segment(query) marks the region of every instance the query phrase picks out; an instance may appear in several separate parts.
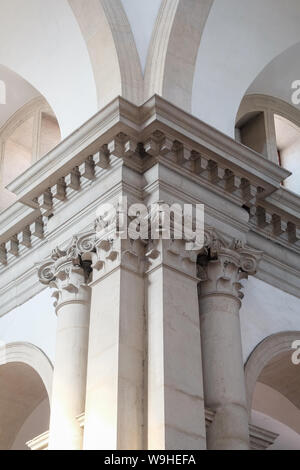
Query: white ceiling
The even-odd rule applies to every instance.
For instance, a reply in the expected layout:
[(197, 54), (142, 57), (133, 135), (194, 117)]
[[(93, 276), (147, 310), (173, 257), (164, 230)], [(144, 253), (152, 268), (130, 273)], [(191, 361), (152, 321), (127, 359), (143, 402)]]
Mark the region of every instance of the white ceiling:
[[(214, 0), (205, 26), (198, 53), (193, 89), (192, 112), (199, 118), (233, 137), (237, 111), (243, 98), (246, 93), (261, 93), (277, 97), (291, 103), (291, 83), (300, 78), (300, 0), (290, 0), (286, 2), (279, 0)], [(161, 1), (143, 2), (139, 0), (121, 0), (130, 23), (143, 68), (144, 69), (154, 27)]]
[[(192, 106), (193, 114), (225, 133), (234, 136), (235, 119), (240, 103), (246, 93), (263, 93), (291, 102), (291, 82), (300, 78), (300, 0), (291, 0), (287, 3), (279, 0), (214, 0), (204, 31), (198, 53), (193, 89)], [(45, 97), (57, 116), (64, 137), (97, 111), (97, 97), (91, 61), (79, 26), (67, 0), (26, 0), (26, 7), (24, 0), (1, 0), (0, 33), (0, 44), (6, 44), (5, 48), (0, 48), (0, 62), (25, 78)], [(144, 68), (161, 1), (143, 2), (139, 0), (121, 0), (130, 23), (143, 69)], [(0, 126), (14, 111), (37, 93), (31, 86), (12, 76), (5, 78), (9, 83), (7, 107), (0, 105)], [(0, 66), (0, 76), (8, 72)]]
[[(198, 54), (193, 92), (193, 114), (229, 135), (234, 136), (234, 127), (237, 112), (243, 97), (255, 79), (269, 63), (289, 48), (300, 42), (300, 0), (290, 0), (286, 2), (279, 0), (215, 0), (209, 15), (202, 38)], [(287, 69), (279, 69), (275, 77), (270, 74), (256, 86), (256, 93), (264, 92), (271, 95), (277, 82), (280, 96), (285, 95)], [(294, 60), (291, 56), (289, 63)]]
[(246, 93), (260, 93), (273, 96), (283, 100), (300, 110), (300, 105), (294, 105), (291, 99), (293, 91), (291, 87), (292, 83), (296, 80), (300, 80), (300, 42), (286, 50), (274, 59), (264, 68), (251, 85)]
[(144, 71), (146, 63), (149, 45), (151, 40), (152, 32), (154, 28), (158, 12), (161, 4), (161, 0), (152, 0), (147, 2), (139, 0), (121, 0), (133, 33), (140, 59), (143, 71)]
[(40, 92), (46, 99), (56, 115), (59, 122), (63, 138), (81, 125), (92, 115), (97, 111), (97, 97), (93, 72), (87, 48), (79, 26), (67, 0), (1, 0), (0, 15), (0, 63), (19, 74)]

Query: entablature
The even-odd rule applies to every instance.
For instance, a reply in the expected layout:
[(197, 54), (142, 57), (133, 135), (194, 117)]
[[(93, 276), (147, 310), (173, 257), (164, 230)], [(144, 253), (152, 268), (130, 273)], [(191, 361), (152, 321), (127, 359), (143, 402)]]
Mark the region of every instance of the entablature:
[[(300, 197), (284, 189), (281, 184), (291, 173), (159, 97), (155, 96), (142, 106), (138, 107), (118, 97), (50, 152), (11, 183), (8, 188), (18, 196), (18, 201), (0, 215), (0, 292), (4, 293), (27, 274), (33, 276), (29, 260), (39, 258), (56, 237), (60, 240), (72, 231), (78, 232), (91, 223), (97, 204), (101, 201), (126, 191), (142, 202), (148, 193), (155, 192), (155, 184), (164, 189), (174, 201), (202, 203), (207, 204), (209, 225), (213, 224), (214, 218), (223, 224), (223, 232), (229, 236), (233, 229), (243, 234), (245, 240), (262, 240), (267, 247), (269, 261), (281, 266), (283, 277), (285, 269), (292, 271), (291, 294), (297, 292), (297, 277), (294, 264), (289, 264), (289, 255), (282, 261), (282, 249), (291, 254), (294, 260), (300, 258)], [(167, 177), (143, 187), (136, 177), (127, 183), (122, 176), (122, 168), (128, 168), (140, 178), (157, 165), (164, 168)], [(12, 307), (12, 302), (7, 302), (5, 312)], [(224, 211), (224, 204), (228, 205), (228, 211)], [(267, 280), (272, 283), (272, 275)]]

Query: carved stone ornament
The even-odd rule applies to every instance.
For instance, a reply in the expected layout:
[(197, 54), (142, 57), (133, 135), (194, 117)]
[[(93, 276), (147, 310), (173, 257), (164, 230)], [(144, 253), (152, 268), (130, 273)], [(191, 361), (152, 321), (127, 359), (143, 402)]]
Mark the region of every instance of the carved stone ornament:
[(220, 237), (214, 229), (208, 229), (206, 232), (205, 246), (198, 258), (197, 268), (198, 272), (198, 276), (201, 281), (200, 285), (201, 295), (221, 294), (220, 293), (232, 295), (239, 299), (243, 299), (242, 286), (241, 281), (248, 278), (249, 275), (255, 275), (263, 253), (248, 247), (240, 240), (235, 240), (229, 243)]
[(72, 266), (80, 268), (83, 270), (86, 281), (89, 276), (91, 268), (91, 253), (96, 251), (97, 236), (94, 231), (89, 233), (74, 236), (71, 241), (65, 248), (58, 247), (53, 250), (49, 259), (44, 262), (38, 269), (38, 276), (41, 283), (45, 285), (48, 285), (60, 277), (62, 272), (64, 272)]
[(38, 276), (41, 283), (47, 285), (53, 289), (53, 296), (55, 300), (54, 306), (58, 309), (64, 302), (86, 302), (88, 299), (88, 288), (87, 286), (92, 268), (92, 255), (96, 250), (96, 245), (97, 239), (94, 232), (90, 232), (85, 234), (74, 236), (71, 241), (64, 247), (58, 247), (53, 250), (50, 258), (43, 263), (38, 269)]
[[(53, 250), (49, 259), (45, 260), (42, 264), (38, 266), (38, 276), (41, 283), (57, 289), (62, 289), (75, 292), (79, 284), (83, 283), (87, 284), (91, 280), (90, 275), (92, 271), (97, 272), (97, 277), (103, 273), (117, 266), (118, 263), (130, 269), (140, 272), (144, 270), (144, 242), (138, 240), (122, 239), (114, 234), (111, 228), (113, 220), (98, 218), (95, 225), (95, 231), (93, 231), (73, 236), (72, 240), (64, 246), (57, 247)], [(79, 281), (79, 273), (81, 272), (83, 281)]]

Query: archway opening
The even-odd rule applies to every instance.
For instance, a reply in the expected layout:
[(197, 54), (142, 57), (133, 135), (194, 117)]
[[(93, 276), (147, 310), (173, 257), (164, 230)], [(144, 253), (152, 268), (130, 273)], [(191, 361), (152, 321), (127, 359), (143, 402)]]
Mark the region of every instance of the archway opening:
[(274, 115), (275, 130), (279, 164), (286, 169), (290, 171), (293, 174), (285, 180), (284, 185), (287, 189), (300, 194), (300, 127), (287, 119), (279, 115)]
[(246, 146), (257, 152), (261, 154), (267, 158), (268, 156), (267, 138), (265, 122), (265, 117), (264, 112), (260, 111), (254, 111), (246, 114), (240, 119), (236, 126), (236, 139)]
[(5, 85), (5, 102), (0, 103), (0, 211), (5, 209), (15, 202), (16, 196), (7, 190), (6, 186), (33, 164), (47, 153), (61, 141), (61, 136), (59, 124), (53, 111), (48, 103), (45, 99), (38, 91), (19, 75), (4, 66), (0, 65), (0, 78)]
[(253, 425), (261, 427), (278, 435), (273, 444), (268, 448), (271, 450), (300, 450), (300, 365), (293, 364), (292, 357), (293, 351), (289, 350), (275, 355), (265, 366), (260, 373), (255, 386), (251, 408), (251, 419)]
[(46, 389), (42, 380), (38, 374), (33, 368), (26, 364), (18, 362), (11, 362), (0, 366), (0, 450), (28, 450), (27, 442), (48, 430), (49, 425), (50, 407), (48, 395)]

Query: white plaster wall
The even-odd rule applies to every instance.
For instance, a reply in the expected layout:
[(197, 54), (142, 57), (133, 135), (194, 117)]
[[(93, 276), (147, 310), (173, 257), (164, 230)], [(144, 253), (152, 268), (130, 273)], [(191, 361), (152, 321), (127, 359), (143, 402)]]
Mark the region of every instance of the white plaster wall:
[(255, 347), (264, 339), (270, 335), (284, 331), (300, 331), (300, 299), (299, 299), (255, 278), (251, 277), (245, 283), (244, 293), (245, 295), (240, 313), (243, 353), (245, 362)]
[(57, 318), (54, 309), (51, 297), (50, 289), (46, 289), (26, 303), (0, 318), (0, 344), (15, 342), (28, 342), (40, 348), (54, 364)]
[(194, 80), (192, 110), (196, 116), (227, 134), (233, 137), (236, 115), (241, 101), (248, 88), (265, 66), (277, 56), (300, 40), (300, 31), (299, 27), (300, 15), (300, 5), (299, 0), (289, 0), (288, 5), (280, 0), (225, 0), (215, 0), (206, 24), (199, 49)]
[(145, 70), (147, 55), (151, 39), (152, 33), (160, 6), (162, 0), (152, 0), (147, 2), (139, 0), (121, 0), (133, 33), (140, 59), (143, 71)]
[(97, 111), (97, 99), (93, 73), (87, 49), (79, 27), (72, 12), (67, 0), (25, 0), (1, 0), (0, 33), (0, 63), (11, 69), (20, 75), (45, 96), (57, 117), (64, 137), (78, 127)]
[(29, 450), (25, 443), (40, 435), (47, 431), (48, 431), (49, 425), (50, 408), (48, 399), (43, 400), (25, 421), (20, 429), (10, 450)]

